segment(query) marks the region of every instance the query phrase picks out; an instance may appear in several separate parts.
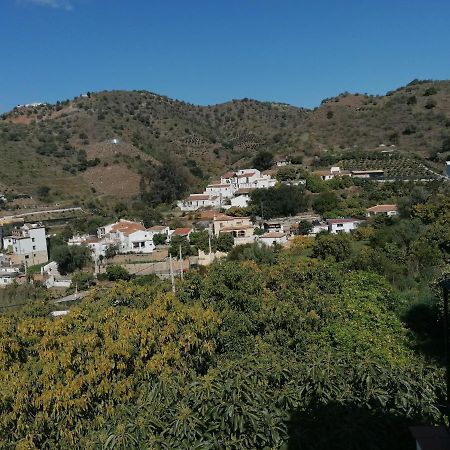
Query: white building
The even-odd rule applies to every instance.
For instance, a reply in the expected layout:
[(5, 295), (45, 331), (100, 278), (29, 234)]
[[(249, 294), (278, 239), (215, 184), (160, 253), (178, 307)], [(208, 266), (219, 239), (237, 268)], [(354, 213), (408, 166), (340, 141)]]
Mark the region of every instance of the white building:
[(207, 186), (205, 190), (205, 194), (207, 194), (211, 196), (218, 196), (224, 198), (232, 198), (234, 195), (236, 189), (233, 185), (220, 183), (212, 183)]
[(388, 217), (397, 216), (398, 214), (398, 209), (397, 205), (393, 204), (381, 204), (383, 205), (378, 205), (368, 208), (366, 212), (367, 217), (371, 217), (377, 215), (384, 215)]
[(119, 253), (153, 253), (155, 246), (153, 242), (153, 233), (146, 230), (143, 224), (127, 221), (125, 222), (120, 222), (116, 224), (110, 229), (109, 236), (111, 243), (117, 242), (119, 249)]
[(255, 169), (243, 169), (236, 172), (228, 172), (221, 176), (221, 184), (228, 184), (233, 186), (236, 190), (244, 188), (251, 189), (256, 189), (273, 187), (276, 183), (276, 179), (274, 179), (269, 175), (263, 175), (259, 170)]
[(264, 234), (257, 237), (257, 241), (264, 245), (269, 246), (275, 245), (277, 244), (282, 245), (286, 243), (287, 241), (287, 236), (285, 233), (281, 232), (277, 232), (273, 231), (274, 232), (269, 232)]
[(350, 176), (352, 175), (350, 171), (342, 170), (337, 166), (333, 166), (335, 167), (332, 167), (328, 170), (320, 170), (313, 172), (313, 174), (321, 178), (322, 180), (327, 181), (332, 179), (336, 177), (346, 176)]
[(192, 194), (185, 199), (177, 203), (177, 206), (183, 211), (195, 211), (201, 208), (219, 208), (221, 204), (220, 196), (208, 193), (206, 194)]
[(16, 279), (20, 274), (20, 270), (18, 267), (12, 266), (1, 266), (0, 269), (0, 287), (4, 287), (14, 283)]
[(249, 204), (251, 199), (249, 194), (251, 190), (249, 189), (242, 188), (235, 191), (235, 197), (231, 199), (231, 207), (247, 207)]
[(321, 232), (328, 232), (329, 230), (327, 222), (323, 221), (314, 221), (312, 224), (312, 228), (310, 233), (309, 234), (314, 236), (320, 233)]
[(338, 219), (329, 219), (325, 222), (328, 224), (328, 230), (331, 234), (346, 233), (350, 232), (356, 229), (361, 222), (361, 221), (356, 219), (350, 218), (340, 218)]
[(70, 277), (66, 276), (62, 276), (59, 272), (58, 268), (58, 264), (54, 261), (52, 261), (41, 268), (41, 273), (44, 278), (44, 285), (48, 288), (58, 287), (61, 288), (69, 288), (71, 285), (71, 281)]
[(45, 228), (42, 224), (24, 224), (22, 227), (14, 229), (11, 236), (5, 237), (3, 240), (3, 246), (6, 251), (10, 253), (10, 258), (14, 263), (23, 264), (27, 267), (44, 263), (48, 261), (47, 244), (47, 238)]

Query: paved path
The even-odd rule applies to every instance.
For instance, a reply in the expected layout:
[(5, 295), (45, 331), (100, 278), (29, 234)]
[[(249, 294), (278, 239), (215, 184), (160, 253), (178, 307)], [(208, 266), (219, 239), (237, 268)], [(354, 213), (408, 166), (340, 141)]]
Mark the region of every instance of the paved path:
[(13, 215), (11, 215), (0, 217), (0, 225), (2, 222), (6, 222), (13, 219), (18, 219), (23, 217), (36, 215), (50, 213), (69, 212), (78, 211), (82, 211), (84, 210), (80, 207), (73, 207), (69, 208), (53, 209), (47, 210), (43, 210), (31, 212), (22, 213)]

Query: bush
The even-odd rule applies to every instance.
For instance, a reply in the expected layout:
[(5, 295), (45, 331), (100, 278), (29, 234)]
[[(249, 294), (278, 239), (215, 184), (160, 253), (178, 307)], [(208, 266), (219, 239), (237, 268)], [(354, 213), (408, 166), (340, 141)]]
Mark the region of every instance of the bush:
[(117, 281), (122, 280), (126, 281), (131, 280), (132, 276), (126, 269), (119, 265), (111, 265), (106, 268), (106, 272), (109, 281)]

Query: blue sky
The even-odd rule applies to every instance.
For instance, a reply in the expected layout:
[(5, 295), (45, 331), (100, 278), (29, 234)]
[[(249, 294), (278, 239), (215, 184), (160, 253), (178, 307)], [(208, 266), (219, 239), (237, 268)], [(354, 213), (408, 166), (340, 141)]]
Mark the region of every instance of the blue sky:
[(300, 106), (315, 107), (322, 99), (345, 91), (381, 94), (417, 78), (450, 79), (450, 2), (446, 0), (309, 0), (0, 0), (0, 34), (2, 45), (0, 69), (0, 111), (5, 111), (18, 104), (40, 101), (53, 102), (75, 96), (87, 91), (118, 89), (144, 89), (198, 104), (212, 104), (243, 97), (285, 102)]

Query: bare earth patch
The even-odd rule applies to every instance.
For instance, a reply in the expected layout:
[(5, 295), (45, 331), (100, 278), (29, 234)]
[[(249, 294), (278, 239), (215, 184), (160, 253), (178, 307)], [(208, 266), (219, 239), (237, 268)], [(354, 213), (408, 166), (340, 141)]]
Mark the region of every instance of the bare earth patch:
[(106, 194), (123, 199), (133, 197), (139, 193), (139, 188), (140, 176), (126, 167), (119, 165), (112, 165), (107, 167), (99, 166), (87, 169), (83, 174), (83, 178), (88, 182), (90, 186), (94, 187), (98, 194)]

